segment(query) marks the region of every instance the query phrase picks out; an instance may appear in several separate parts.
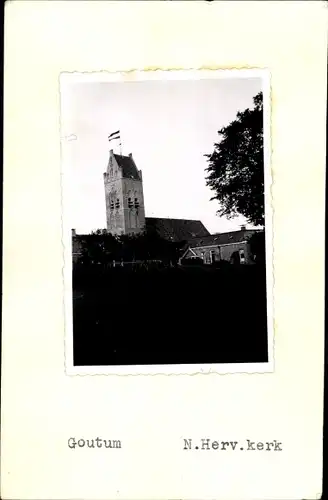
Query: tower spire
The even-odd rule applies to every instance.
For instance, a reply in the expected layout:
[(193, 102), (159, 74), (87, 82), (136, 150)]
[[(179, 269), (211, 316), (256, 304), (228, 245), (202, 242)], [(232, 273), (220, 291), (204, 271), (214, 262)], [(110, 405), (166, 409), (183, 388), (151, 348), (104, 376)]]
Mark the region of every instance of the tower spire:
[[(136, 234), (143, 230), (145, 226), (145, 216), (142, 179), (141, 174), (136, 165), (131, 154), (126, 157), (122, 156), (122, 150), (120, 155), (114, 155), (111, 148), (109, 163), (108, 161), (107, 171), (104, 175), (104, 180), (106, 207), (107, 231), (113, 234)], [(114, 138), (121, 139), (117, 133)], [(109, 140), (114, 140), (110, 135)]]

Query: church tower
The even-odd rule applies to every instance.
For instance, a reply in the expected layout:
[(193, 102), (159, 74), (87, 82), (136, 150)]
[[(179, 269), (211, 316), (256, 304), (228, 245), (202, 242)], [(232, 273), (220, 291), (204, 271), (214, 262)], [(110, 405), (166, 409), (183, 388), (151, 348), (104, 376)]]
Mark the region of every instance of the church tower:
[(136, 234), (141, 232), (145, 227), (145, 214), (143, 193), (142, 174), (141, 170), (138, 170), (131, 154), (128, 156), (114, 154), (111, 149), (107, 169), (104, 175), (105, 197), (106, 205), (107, 231), (113, 234)]

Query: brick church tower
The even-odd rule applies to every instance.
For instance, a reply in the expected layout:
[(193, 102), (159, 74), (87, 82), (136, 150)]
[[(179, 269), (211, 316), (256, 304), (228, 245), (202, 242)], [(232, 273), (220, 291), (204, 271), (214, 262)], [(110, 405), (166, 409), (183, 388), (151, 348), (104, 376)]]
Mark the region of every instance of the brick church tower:
[(145, 227), (145, 214), (143, 193), (142, 174), (141, 170), (138, 170), (131, 154), (128, 156), (114, 154), (111, 149), (108, 163), (107, 170), (103, 175), (104, 179), (106, 207), (107, 231), (113, 234), (135, 234), (141, 232)]

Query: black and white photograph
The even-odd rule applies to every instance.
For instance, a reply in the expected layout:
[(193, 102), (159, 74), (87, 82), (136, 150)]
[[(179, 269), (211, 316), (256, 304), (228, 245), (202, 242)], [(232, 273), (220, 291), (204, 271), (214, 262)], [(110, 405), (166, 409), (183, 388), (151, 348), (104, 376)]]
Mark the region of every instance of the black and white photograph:
[(327, 85), (327, 9), (324, 1), (155, 1), (77, 0), (73, 2), (6, 1), (3, 252), (1, 468), (0, 497), (5, 499), (86, 500), (269, 500), (325, 498), (322, 485), (323, 446), (325, 241)]
[(64, 74), (61, 80), (61, 124), (64, 234), (66, 285), (66, 335), (68, 339), (67, 361), (76, 369), (147, 366), (158, 367), (200, 366), (239, 367), (239, 371), (267, 371), (272, 358), (272, 340), (270, 168), (266, 152), (269, 142), (269, 91), (267, 74), (263, 71), (217, 71), (191, 72), (160, 72), (120, 75)]

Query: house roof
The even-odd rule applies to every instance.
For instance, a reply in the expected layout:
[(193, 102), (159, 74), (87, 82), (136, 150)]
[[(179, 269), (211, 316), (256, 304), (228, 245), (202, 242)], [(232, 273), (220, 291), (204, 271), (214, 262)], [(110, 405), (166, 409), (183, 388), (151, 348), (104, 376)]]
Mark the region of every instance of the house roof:
[[(158, 234), (162, 237), (176, 242), (185, 240), (186, 244), (184, 248), (195, 248), (211, 246), (217, 246), (238, 243), (244, 241), (255, 232), (259, 231), (258, 229), (242, 230), (224, 233), (210, 234), (200, 220), (195, 220), (159, 218), (146, 217), (146, 229), (155, 229)], [(73, 253), (78, 253), (81, 249), (81, 242), (87, 235), (80, 234), (73, 236)]]
[(257, 230), (252, 230), (244, 229), (246, 230), (232, 231), (234, 232), (219, 233), (202, 237), (192, 238), (188, 241), (188, 247), (193, 248), (210, 246), (215, 245), (219, 246), (222, 245), (237, 243), (244, 241)]
[(155, 229), (158, 234), (162, 237), (166, 239), (170, 239), (173, 241), (178, 241), (189, 240), (194, 237), (208, 237), (210, 234), (200, 220), (175, 219), (165, 218), (158, 218), (146, 217), (146, 229)]
[(128, 156), (118, 155), (114, 154), (114, 157), (119, 166), (121, 167), (123, 176), (125, 178), (129, 178), (139, 180), (141, 180), (139, 172), (136, 166), (132, 157), (133, 156)]

